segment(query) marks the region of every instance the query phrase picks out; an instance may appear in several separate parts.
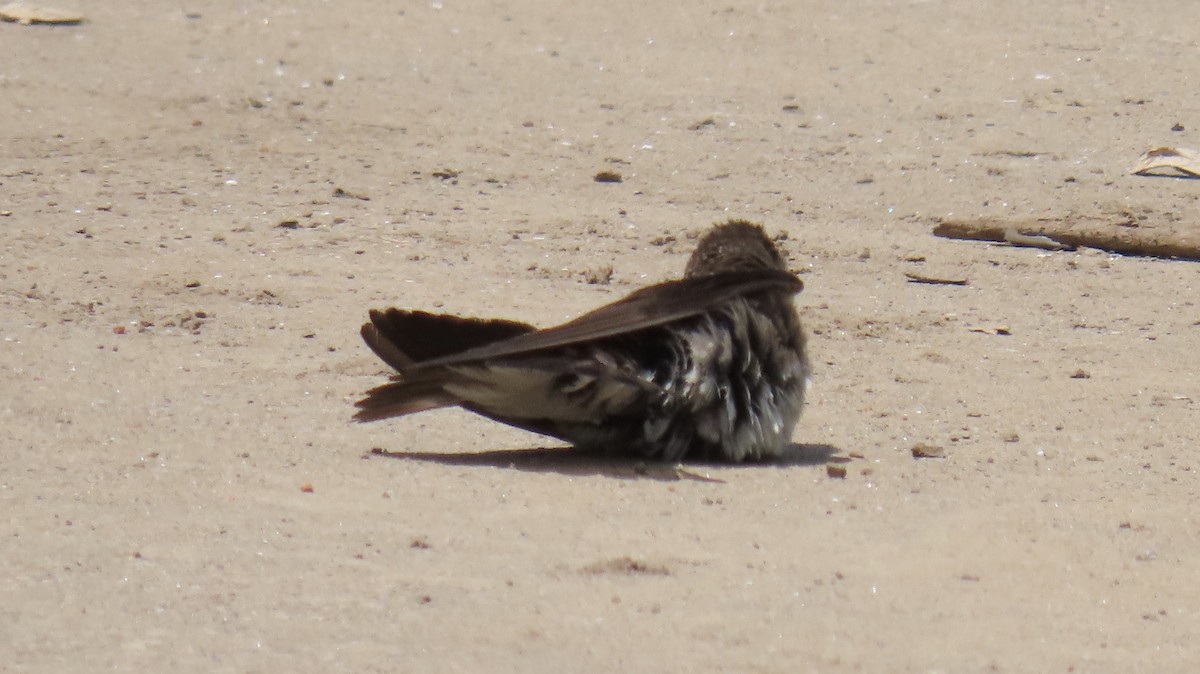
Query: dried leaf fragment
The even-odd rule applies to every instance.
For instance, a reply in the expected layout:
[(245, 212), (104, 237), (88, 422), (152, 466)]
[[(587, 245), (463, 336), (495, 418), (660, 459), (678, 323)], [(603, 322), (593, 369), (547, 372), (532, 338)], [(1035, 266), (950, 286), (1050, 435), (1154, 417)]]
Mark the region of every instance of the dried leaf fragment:
[(913, 283), (943, 285), (950, 285), (963, 286), (968, 285), (968, 279), (948, 278), (942, 278), (918, 274), (910, 272), (905, 272), (905, 277)]
[(1175, 177), (1200, 178), (1200, 151), (1186, 148), (1176, 148), (1163, 146), (1146, 151), (1139, 159), (1138, 163), (1131, 169), (1131, 173), (1137, 175), (1153, 175)]
[(77, 25), (85, 19), (82, 14), (44, 6), (32, 2), (18, 1), (0, 6), (0, 20), (18, 23), (24, 25), (38, 24)]

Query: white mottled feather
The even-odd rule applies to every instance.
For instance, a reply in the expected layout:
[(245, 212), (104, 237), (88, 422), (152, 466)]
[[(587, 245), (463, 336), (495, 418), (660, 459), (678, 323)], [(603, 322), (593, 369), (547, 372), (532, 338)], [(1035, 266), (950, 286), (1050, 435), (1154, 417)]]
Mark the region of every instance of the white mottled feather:
[[(644, 395), (644, 389), (631, 384), (628, 380), (579, 374), (576, 379), (564, 385), (560, 372), (530, 368), (525, 362), (510, 366), (503, 364), (450, 368), (457, 376), (444, 386), (445, 390), (476, 407), (496, 416), (520, 419), (548, 419), (569, 423), (597, 423), (609, 415), (624, 411), (636, 403), (638, 397)], [(592, 395), (586, 397), (586, 404), (581, 404), (580, 399), (566, 394), (591, 387)]]

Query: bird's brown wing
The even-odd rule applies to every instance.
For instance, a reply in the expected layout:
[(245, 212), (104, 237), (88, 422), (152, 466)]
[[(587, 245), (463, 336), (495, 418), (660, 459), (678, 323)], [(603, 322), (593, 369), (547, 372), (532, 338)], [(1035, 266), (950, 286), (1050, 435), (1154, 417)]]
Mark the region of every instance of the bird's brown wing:
[(465, 318), (392, 308), (383, 311), (370, 310), (370, 322), (362, 326), (361, 335), (369, 347), (385, 362), (397, 370), (403, 372), (432, 359), (449, 357), (466, 351), (537, 330), (532, 325), (510, 321)]
[(526, 332), (456, 353), (417, 362), (413, 367), (417, 369), (468, 364), (489, 359), (523, 355), (659, 326), (702, 313), (737, 297), (767, 291), (797, 293), (803, 289), (803, 283), (794, 275), (783, 270), (761, 269), (682, 279), (643, 288), (614, 303), (604, 306), (559, 326), (543, 330)]

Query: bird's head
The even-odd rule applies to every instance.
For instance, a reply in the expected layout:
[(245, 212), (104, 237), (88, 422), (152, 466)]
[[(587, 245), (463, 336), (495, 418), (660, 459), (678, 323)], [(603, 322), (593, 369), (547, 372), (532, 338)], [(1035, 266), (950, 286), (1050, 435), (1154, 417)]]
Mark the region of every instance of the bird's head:
[(760, 226), (744, 220), (731, 220), (715, 226), (703, 236), (688, 262), (685, 273), (686, 277), (710, 276), (717, 273), (769, 269), (786, 270), (786, 265), (778, 249)]

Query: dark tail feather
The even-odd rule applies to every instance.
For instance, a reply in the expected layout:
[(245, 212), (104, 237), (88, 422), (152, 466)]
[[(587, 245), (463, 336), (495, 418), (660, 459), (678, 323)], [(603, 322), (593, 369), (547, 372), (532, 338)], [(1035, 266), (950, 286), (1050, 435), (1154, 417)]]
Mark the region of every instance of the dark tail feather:
[(438, 315), (417, 311), (409, 311), (392, 308), (384, 311), (371, 310), (370, 315), (371, 322), (362, 327), (361, 333), (365, 342), (384, 361), (399, 371), (403, 372), (422, 362), (455, 354), (536, 330), (532, 325), (510, 321), (463, 318), (447, 315)]
[(414, 365), (414, 361), (381, 333), (373, 323), (365, 323), (361, 328), (360, 333), (364, 341), (377, 356), (390, 366), (398, 371), (405, 371)]
[(400, 373), (393, 382), (368, 391), (366, 397), (356, 403), (359, 410), (353, 419), (364, 422), (405, 415), (427, 410), (457, 405), (463, 402), (443, 389), (448, 372), (438, 369), (413, 371), (422, 362), (454, 354), (535, 330), (531, 325), (509, 321), (473, 319), (394, 309), (383, 311), (371, 310), (370, 315), (371, 322), (362, 325), (361, 334), (365, 342), (377, 356)]

